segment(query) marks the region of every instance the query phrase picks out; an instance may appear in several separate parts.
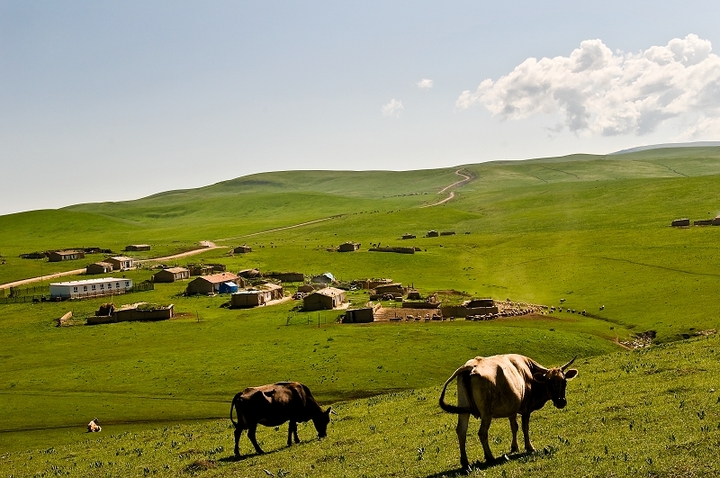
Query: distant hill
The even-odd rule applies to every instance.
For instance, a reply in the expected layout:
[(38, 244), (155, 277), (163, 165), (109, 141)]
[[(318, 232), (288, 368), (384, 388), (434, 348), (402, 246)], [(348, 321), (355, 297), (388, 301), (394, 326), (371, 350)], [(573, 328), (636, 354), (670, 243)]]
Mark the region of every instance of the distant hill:
[(720, 147), (720, 141), (700, 141), (696, 142), (674, 143), (669, 143), (641, 146), (622, 150), (609, 154), (611, 155), (615, 155), (632, 153), (657, 149), (675, 148), (698, 147)]

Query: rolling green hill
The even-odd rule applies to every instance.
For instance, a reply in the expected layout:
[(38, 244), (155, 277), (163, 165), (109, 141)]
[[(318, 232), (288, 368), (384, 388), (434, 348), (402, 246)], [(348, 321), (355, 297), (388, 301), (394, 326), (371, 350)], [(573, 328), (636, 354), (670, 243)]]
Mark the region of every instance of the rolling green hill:
[[(158, 284), (154, 291), (112, 298), (117, 305), (142, 300), (174, 304), (181, 317), (168, 322), (55, 328), (53, 321), (71, 309), (79, 321), (93, 314), (103, 300), (0, 304), (1, 356), (7, 365), (0, 372), (0, 451), (47, 447), (86, 440), (76, 429), (97, 414), (120, 434), (224, 416), (231, 396), (242, 387), (284, 379), (306, 381), (323, 402), (331, 403), (396, 391), (407, 397), (440, 383), (461, 363), (471, 356), (510, 352), (526, 353), (545, 363), (558, 363), (577, 353), (595, 364), (619, 349), (616, 341), (631, 340), (636, 333), (652, 331), (661, 344), (716, 330), (720, 322), (716, 297), (720, 284), (720, 259), (716, 253), (720, 227), (670, 228), (675, 218), (710, 219), (719, 214), (720, 148), (661, 149), (611, 156), (578, 155), (523, 161), (490, 162), (447, 169), (404, 172), (301, 171), (252, 175), (193, 190), (173, 191), (129, 202), (92, 204), (0, 216), (0, 283), (80, 268), (105, 256), (98, 254), (63, 264), (19, 258), (20, 254), (39, 250), (96, 246), (119, 251), (132, 242), (152, 244), (152, 252), (136, 253), (138, 258), (156, 257), (192, 249), (204, 239), (223, 247), (172, 262), (181, 265), (198, 261), (226, 263), (228, 269), (295, 270), (308, 274), (330, 271), (343, 281), (371, 277), (388, 277), (416, 287), (424, 295), (442, 290), (441, 297), (459, 301), (476, 295), (585, 310), (587, 315), (565, 311), (541, 318), (508, 319), (484, 323), (375, 324), (360, 326), (334, 324), (338, 312), (300, 313), (293, 303), (247, 311), (224, 309), (225, 297), (182, 297), (185, 284)], [(413, 255), (368, 252), (369, 244), (416, 246)], [(437, 192), (460, 179), (456, 168), (472, 179), (454, 189), (455, 197), (441, 205), (426, 207), (449, 196)], [(340, 254), (329, 250), (348, 239), (363, 243), (359, 252)], [(229, 248), (245, 242), (254, 248), (251, 254), (230, 255)], [(153, 271), (141, 269), (124, 273), (138, 282), (149, 279)], [(430, 229), (456, 232), (445, 237), (423, 237)], [(368, 296), (360, 291), (349, 294), (354, 304), (363, 304)], [(414, 476), (449, 469), (430, 467)], [(400, 240), (403, 233), (416, 234), (416, 239)]]

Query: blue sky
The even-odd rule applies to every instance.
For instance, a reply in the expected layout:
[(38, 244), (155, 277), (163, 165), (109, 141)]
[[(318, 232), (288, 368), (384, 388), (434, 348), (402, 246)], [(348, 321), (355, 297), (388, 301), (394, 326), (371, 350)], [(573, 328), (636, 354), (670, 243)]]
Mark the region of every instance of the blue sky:
[(720, 3), (713, 1), (519, 1), (207, 2), (157, 1), (0, 1), (0, 214), (87, 202), (132, 199), (167, 190), (196, 187), (257, 172), (302, 169), (400, 170), (443, 167), (501, 159), (522, 159), (584, 152), (601, 154), (645, 144), (720, 139)]

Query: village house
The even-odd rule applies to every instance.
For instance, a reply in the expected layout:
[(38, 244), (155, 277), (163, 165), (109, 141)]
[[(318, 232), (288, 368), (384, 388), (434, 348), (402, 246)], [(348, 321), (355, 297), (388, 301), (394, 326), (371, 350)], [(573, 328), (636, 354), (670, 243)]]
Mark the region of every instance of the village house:
[(132, 245), (127, 245), (124, 250), (127, 251), (147, 251), (151, 250), (151, 246), (147, 244), (136, 244)]
[(393, 283), (389, 284), (384, 284), (376, 286), (374, 295), (382, 296), (387, 295), (392, 295), (395, 297), (401, 297), (404, 295), (405, 291), (401, 283)]
[(115, 271), (121, 271), (133, 269), (135, 268), (135, 262), (132, 258), (124, 256), (114, 256), (112, 257), (106, 258), (104, 262), (112, 264)]
[(231, 306), (244, 308), (264, 305), (274, 300), (278, 300), (282, 299), (284, 294), (282, 286), (270, 283), (261, 284), (249, 289), (244, 289), (232, 294), (231, 299)]
[(74, 260), (81, 259), (85, 257), (85, 253), (83, 251), (71, 250), (64, 250), (60, 251), (50, 251), (48, 254), (48, 262), (60, 262), (70, 260)]
[(282, 282), (304, 282), (304, 274), (297, 272), (269, 272), (262, 275), (265, 277), (276, 279)]
[(107, 262), (95, 262), (97, 263), (89, 264), (86, 268), (86, 273), (87, 275), (111, 273), (114, 269), (113, 265)]
[(311, 293), (324, 287), (326, 287), (324, 285), (320, 285), (318, 284), (314, 285), (308, 284), (303, 284), (298, 287), (298, 292), (301, 292), (305, 294)]
[(187, 268), (179, 267), (173, 267), (171, 268), (167, 268), (159, 271), (153, 275), (153, 281), (159, 283), (169, 283), (190, 278), (190, 272)]
[(233, 293), (238, 291), (240, 285), (244, 285), (243, 279), (232, 273), (226, 272), (202, 276), (198, 277), (189, 283), (186, 289), (186, 295), (202, 294), (225, 293)]
[(125, 293), (132, 288), (133, 284), (132, 280), (123, 278), (121, 279), (109, 277), (109, 278), (86, 279), (86, 280), (55, 283), (50, 283), (50, 294), (52, 299), (64, 299), (77, 298), (94, 297)]
[(259, 269), (253, 268), (255, 269), (245, 269), (238, 272), (238, 276), (242, 277), (246, 279), (255, 279), (261, 277), (261, 273)]
[(303, 310), (307, 311), (320, 310), (328, 310), (336, 308), (347, 302), (345, 291), (343, 290), (332, 287), (327, 287), (314, 292), (303, 298)]
[(352, 242), (345, 242), (338, 247), (338, 251), (341, 252), (351, 252), (359, 250), (361, 244), (360, 243)]
[(242, 246), (238, 246), (235, 248), (233, 250), (234, 253), (248, 253), (252, 252), (252, 248), (250, 246), (244, 245), (240, 245)]
[(189, 269), (191, 276), (201, 276), (213, 274), (214, 270), (212, 265), (196, 264), (190, 264), (186, 267)]
[(481, 298), (477, 299), (473, 299), (466, 301), (461, 305), (467, 310), (465, 316), (470, 315), (476, 315), (497, 314), (499, 310), (497, 306), (492, 298)]
[(332, 284), (336, 282), (336, 280), (332, 273), (326, 271), (325, 273), (318, 275), (312, 277), (310, 282), (316, 284)]
[(680, 218), (682, 219), (677, 219), (672, 221), (671, 226), (674, 227), (688, 227), (690, 224), (690, 219), (688, 218)]
[(174, 314), (174, 303), (166, 306), (152, 305), (145, 302), (139, 302), (134, 304), (127, 304), (116, 309), (114, 304), (103, 304), (95, 314), (95, 317), (87, 317), (87, 324), (91, 325), (129, 321), (148, 321), (167, 320), (173, 318)]
[(713, 224), (713, 219), (705, 219), (701, 220), (697, 220), (693, 221), (693, 225), (698, 226), (708, 226)]
[(392, 284), (393, 280), (390, 278), (374, 278), (370, 279), (366, 279), (357, 281), (354, 282), (357, 284), (363, 289), (375, 289), (377, 286), (382, 285)]
[(343, 317), (342, 323), (368, 323), (374, 321), (374, 315), (375, 309), (371, 307), (365, 307), (367, 308), (355, 309), (348, 309)]

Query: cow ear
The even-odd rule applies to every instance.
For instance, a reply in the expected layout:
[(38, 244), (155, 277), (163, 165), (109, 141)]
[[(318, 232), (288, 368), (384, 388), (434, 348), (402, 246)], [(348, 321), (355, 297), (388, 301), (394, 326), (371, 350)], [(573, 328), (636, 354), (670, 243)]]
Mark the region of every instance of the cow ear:
[(578, 374), (578, 370), (574, 369), (569, 369), (565, 374), (565, 379), (567, 380), (571, 380), (577, 376)]
[(546, 374), (543, 372), (535, 372), (533, 375), (533, 380), (539, 383), (544, 383), (546, 380)]
[(332, 407), (328, 407), (328, 408), (324, 413), (329, 417), (331, 413), (334, 413), (334, 411), (332, 411)]

